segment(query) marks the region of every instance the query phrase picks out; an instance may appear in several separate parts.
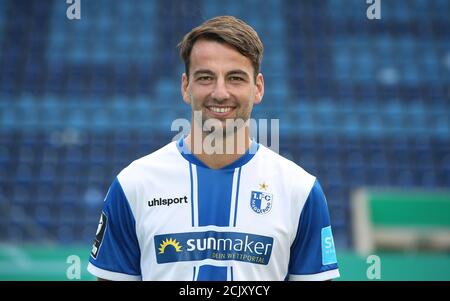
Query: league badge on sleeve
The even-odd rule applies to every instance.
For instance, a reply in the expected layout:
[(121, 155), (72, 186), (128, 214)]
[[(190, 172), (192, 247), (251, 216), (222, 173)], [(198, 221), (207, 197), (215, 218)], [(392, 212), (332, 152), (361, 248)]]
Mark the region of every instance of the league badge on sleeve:
[(107, 224), (107, 217), (103, 211), (101, 215), (97, 229), (96, 234), (95, 240), (94, 240), (91, 252), (91, 256), (95, 259), (96, 259), (101, 245), (103, 240)]

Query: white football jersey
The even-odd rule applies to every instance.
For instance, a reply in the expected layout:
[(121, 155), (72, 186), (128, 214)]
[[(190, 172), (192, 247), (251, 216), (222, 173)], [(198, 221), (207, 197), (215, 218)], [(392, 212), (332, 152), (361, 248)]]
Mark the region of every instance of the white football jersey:
[(107, 193), (89, 262), (88, 271), (98, 277), (111, 280), (213, 280), (223, 281), (232, 280), (242, 281), (271, 280), (326, 280), (339, 277), (337, 262), (326, 199), (317, 179), (297, 165), (254, 141), (249, 151), (232, 164), (218, 170), (209, 168), (188, 151), (184, 141), (180, 139), (132, 163), (120, 172)]

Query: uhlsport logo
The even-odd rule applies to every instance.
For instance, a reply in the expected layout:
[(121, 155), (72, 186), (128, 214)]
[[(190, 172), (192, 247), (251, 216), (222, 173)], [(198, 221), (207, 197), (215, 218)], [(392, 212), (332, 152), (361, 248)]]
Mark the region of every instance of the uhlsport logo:
[(177, 233), (157, 235), (154, 237), (155, 251), (158, 264), (183, 261), (195, 261), (207, 259), (220, 260), (220, 261), (233, 260), (247, 262), (257, 264), (267, 265), (270, 259), (273, 243), (273, 238), (254, 234), (233, 232), (227, 232), (208, 231), (204, 232), (199, 232)]
[(188, 202), (187, 196), (184, 196), (180, 197), (170, 198), (164, 199), (160, 197), (159, 199), (155, 198), (153, 198), (153, 200), (147, 202), (149, 207), (160, 206), (170, 206), (173, 204), (187, 204)]
[(269, 193), (258, 191), (252, 191), (251, 194), (250, 207), (251, 205), (252, 210), (259, 214), (263, 214), (267, 213), (271, 210), (272, 206), (273, 195)]

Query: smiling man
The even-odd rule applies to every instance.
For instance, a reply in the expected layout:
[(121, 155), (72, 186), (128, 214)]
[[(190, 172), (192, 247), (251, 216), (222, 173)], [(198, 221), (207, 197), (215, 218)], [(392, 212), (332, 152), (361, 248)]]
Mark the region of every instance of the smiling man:
[[(186, 73), (182, 77), (182, 93), (184, 101), (191, 105), (193, 114), (192, 119), (193, 129), (186, 139), (187, 146), (207, 165), (213, 168), (220, 168), (234, 161), (246, 151), (251, 143), (248, 124), (253, 106), (260, 103), (264, 94), (264, 79), (259, 70), (263, 52), (263, 46), (256, 33), (243, 22), (231, 17), (222, 17), (213, 19), (189, 33), (179, 45), (181, 56), (185, 62)], [(213, 136), (216, 145), (221, 144), (213, 150), (207, 149), (212, 143), (205, 143), (206, 135), (211, 133), (212, 128), (219, 134)], [(241, 33), (231, 25), (240, 26)]]
[[(155, 152), (135, 161), (119, 173), (108, 191), (91, 254), (88, 270), (101, 279), (118, 280), (304, 280), (328, 280), (339, 276), (334, 245), (326, 199), (317, 179), (297, 165), (259, 144), (250, 137), (248, 123), (254, 105), (261, 103), (264, 93), (264, 80), (260, 70), (263, 46), (256, 32), (241, 20), (228, 16), (220, 16), (207, 21), (187, 34), (179, 44), (180, 54), (185, 63), (185, 72), (182, 76), (181, 89), (184, 101), (192, 107), (192, 126), (189, 134)], [(212, 136), (225, 152), (213, 150), (206, 142)]]

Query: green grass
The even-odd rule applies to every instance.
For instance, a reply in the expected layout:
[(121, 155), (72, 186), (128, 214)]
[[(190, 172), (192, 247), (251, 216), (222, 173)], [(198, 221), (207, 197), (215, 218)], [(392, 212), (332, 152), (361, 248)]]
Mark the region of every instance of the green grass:
[(66, 275), (67, 271), (71, 264), (66, 262), (68, 257), (72, 254), (80, 257), (80, 280), (94, 280), (95, 278), (86, 270), (90, 248), (82, 246), (56, 246), (58, 245), (42, 246), (27, 245), (23, 246), (0, 245), (0, 280), (55, 280), (62, 281), (75, 279), (68, 279)]
[[(381, 281), (450, 281), (450, 254), (442, 253), (377, 253), (380, 259)], [(366, 274), (368, 269), (374, 262), (366, 263), (366, 256), (359, 256), (351, 252), (338, 252), (338, 259), (341, 276), (338, 280), (364, 281), (368, 281)]]

